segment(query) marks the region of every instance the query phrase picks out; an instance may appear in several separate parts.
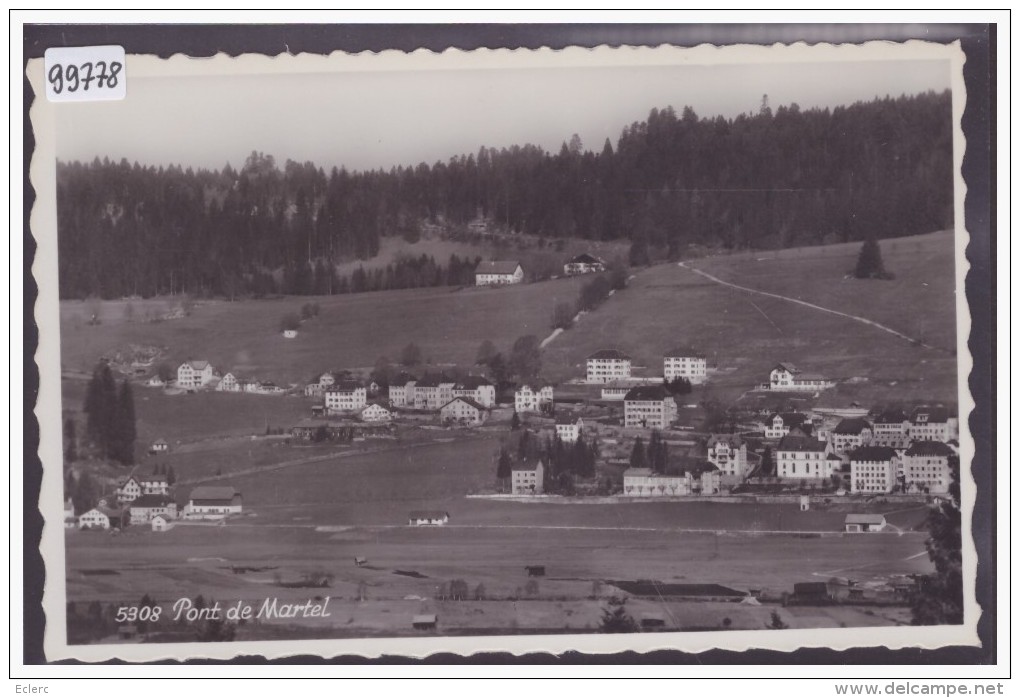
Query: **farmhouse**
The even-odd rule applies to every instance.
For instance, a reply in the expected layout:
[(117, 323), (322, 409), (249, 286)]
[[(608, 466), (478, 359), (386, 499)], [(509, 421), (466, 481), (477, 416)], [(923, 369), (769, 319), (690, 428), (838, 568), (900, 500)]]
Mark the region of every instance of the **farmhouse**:
[(524, 279), (524, 270), (518, 261), (481, 261), (475, 269), (475, 281), (477, 286), (496, 286), (522, 283)]
[(680, 347), (667, 352), (664, 357), (664, 378), (668, 383), (680, 378), (685, 379), (694, 384), (705, 382), (707, 374), (707, 360), (704, 354), (687, 347)]
[(623, 472), (623, 494), (627, 496), (640, 497), (684, 496), (692, 494), (692, 479), (690, 473), (684, 473), (676, 475), (667, 475), (654, 473), (650, 468), (629, 468)]
[(349, 436), (352, 428), (349, 424), (319, 419), (304, 419), (291, 427), (290, 432), (293, 437), (309, 441), (322, 440), (333, 440)]
[(830, 448), (827, 443), (807, 436), (798, 430), (794, 430), (780, 440), (776, 450), (777, 476), (781, 478), (826, 480), (837, 470), (839, 461), (829, 460)]
[(517, 413), (532, 412), (538, 412), (542, 410), (543, 405), (552, 405), (554, 398), (554, 390), (552, 386), (545, 386), (536, 391), (530, 385), (524, 384), (515, 392), (515, 409)]
[(157, 375), (151, 377), (144, 382), (147, 387), (166, 387), (167, 382)]
[(918, 407), (912, 412), (909, 428), (909, 435), (912, 440), (919, 441), (936, 441), (947, 442), (956, 437), (957, 420), (950, 417), (947, 409), (943, 407)]
[(454, 384), (452, 391), (454, 397), (464, 397), (473, 399), (476, 402), (487, 408), (494, 407), (496, 400), (495, 386), (486, 378), (479, 376), (469, 376)]
[(739, 436), (729, 435), (712, 435), (706, 443), (708, 462), (715, 466), (724, 477), (743, 480), (750, 470), (747, 453), (747, 445)]
[(632, 362), (630, 357), (619, 350), (611, 349), (606, 349), (594, 353), (587, 358), (587, 374), (586, 379), (588, 383), (606, 383), (631, 377)]
[(437, 410), (450, 402), (454, 398), (453, 389), (456, 383), (444, 376), (427, 376), (414, 385), (413, 402), (410, 406), (420, 410), (426, 409), (431, 410)]
[(830, 441), (833, 452), (841, 455), (863, 446), (869, 445), (873, 437), (873, 431), (870, 424), (866, 420), (859, 418), (842, 419), (830, 434)]
[(329, 413), (347, 412), (353, 412), (363, 409), (367, 402), (367, 395), (365, 387), (356, 381), (346, 380), (335, 383), (327, 388), (324, 394), (324, 405)]
[(437, 626), (437, 618), (436, 614), (417, 614), (412, 617), (412, 627), (416, 630), (435, 630)]
[(149, 453), (152, 454), (166, 453), (169, 449), (169, 445), (167, 441), (161, 438), (162, 439), (158, 439), (152, 443), (149, 449)]
[(530, 463), (522, 463), (514, 466), (511, 472), (511, 492), (515, 495), (527, 495), (542, 494), (544, 490), (544, 466), (541, 460)]
[(586, 253), (575, 256), (564, 265), (564, 274), (569, 275), (575, 275), (600, 272), (605, 271), (606, 266), (603, 260)]
[(360, 415), (361, 420), (367, 422), (386, 422), (392, 419), (390, 411), (378, 404), (368, 404), (361, 412)]
[(883, 530), (887, 524), (885, 517), (881, 514), (848, 514), (845, 518), (845, 529), (846, 533), (877, 532)]
[(213, 368), (208, 361), (200, 360), (193, 360), (182, 363), (179, 367), (177, 374), (177, 383), (178, 387), (189, 389), (201, 388), (213, 380), (214, 376)]
[(445, 423), (467, 425), (479, 425), (485, 422), (488, 416), (488, 410), (482, 405), (470, 398), (458, 397), (445, 404), (440, 410), (441, 419)]
[(212, 520), (223, 519), (230, 515), (242, 513), (242, 500), (241, 493), (231, 486), (199, 486), (192, 491), (184, 510), (184, 519), (203, 519)]
[(944, 494), (948, 492), (951, 479), (949, 460), (953, 455), (952, 449), (940, 441), (914, 441), (905, 452), (903, 458), (903, 470), (907, 491), (919, 491), (935, 494)]
[(865, 446), (853, 450), (850, 454), (851, 493), (887, 493), (892, 492), (896, 484), (896, 479), (900, 466), (900, 459), (896, 452), (893, 448), (885, 446)]
[(905, 448), (910, 442), (910, 420), (902, 410), (886, 410), (875, 417), (872, 427), (873, 432), (872, 445), (896, 448)]
[(232, 372), (229, 372), (224, 375), (216, 386), (216, 391), (227, 392), (239, 392), (243, 389), (241, 383), (238, 379)]
[(257, 386), (254, 392), (265, 395), (272, 395), (284, 393), (285, 389), (270, 381), (260, 381), (256, 383)]
[(291, 338), (296, 338), (298, 333), (297, 330), (291, 329), (284, 329), (283, 334), (284, 338), (293, 339)]
[(775, 366), (770, 373), (769, 389), (777, 391), (792, 392), (806, 391), (813, 392), (833, 387), (834, 382), (818, 374), (804, 373), (790, 363), (782, 363)]
[(574, 443), (580, 438), (583, 428), (583, 420), (578, 416), (563, 415), (556, 418), (555, 423), (555, 431), (558, 438), (565, 443)]
[(138, 475), (132, 474), (118, 486), (116, 492), (118, 503), (122, 505), (129, 503), (141, 496), (150, 494), (169, 495), (169, 484), (165, 475)]
[(152, 532), (163, 532), (168, 530), (173, 527), (172, 519), (162, 514), (158, 514), (153, 517), (150, 523)]
[(632, 427), (658, 429), (665, 429), (674, 422), (677, 416), (676, 402), (663, 386), (659, 385), (633, 387), (625, 396), (624, 407), (624, 427)]
[(129, 520), (131, 525), (136, 525), (148, 523), (157, 515), (162, 515), (170, 519), (175, 519), (177, 515), (177, 504), (169, 496), (152, 494), (140, 496), (129, 505)]
[(449, 522), (449, 515), (447, 511), (429, 510), (419, 510), (410, 512), (408, 521), (408, 525), (415, 526), (429, 526), (444, 525)]
[(388, 389), (388, 394), (389, 402), (391, 407), (404, 407), (413, 406), (416, 383), (415, 377), (405, 372), (401, 372), (391, 380)]
[(123, 521), (123, 512), (102, 506), (98, 506), (78, 516), (78, 525), (80, 529), (100, 529), (121, 528)]
[(620, 401), (624, 400), (627, 393), (633, 386), (629, 384), (620, 382), (611, 382), (603, 385), (601, 389), (601, 399), (604, 401)]
[(805, 425), (808, 421), (808, 417), (802, 413), (792, 412), (777, 413), (768, 418), (765, 424), (765, 439), (778, 440), (789, 434), (790, 430), (795, 428), (803, 430)]

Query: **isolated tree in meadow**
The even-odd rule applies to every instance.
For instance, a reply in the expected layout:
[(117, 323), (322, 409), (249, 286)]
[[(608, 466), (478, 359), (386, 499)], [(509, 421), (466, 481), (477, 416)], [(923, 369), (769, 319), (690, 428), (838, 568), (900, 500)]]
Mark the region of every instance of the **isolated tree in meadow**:
[(874, 236), (869, 236), (862, 245), (854, 272), (854, 276), (859, 279), (879, 279), (887, 277), (878, 241)]
[(616, 634), (637, 632), (638, 628), (637, 624), (634, 620), (627, 612), (625, 605), (625, 600), (617, 597), (613, 597), (609, 599), (608, 606), (602, 610), (602, 616), (599, 627), (599, 632)]
[(168, 382), (174, 380), (176, 376), (174, 369), (167, 362), (163, 361), (156, 365), (156, 375), (165, 382)]
[(540, 343), (536, 335), (525, 335), (517, 339), (512, 348), (509, 363), (511, 373), (523, 381), (530, 381), (536, 378), (541, 369)]
[(281, 318), (280, 323), (280, 331), (297, 330), (300, 326), (300, 319), (295, 313), (288, 313)]
[(484, 365), (488, 366), (492, 360), (498, 353), (495, 346), (491, 340), (486, 339), (481, 344), (478, 349), (476, 356), (476, 365)]
[(514, 410), (511, 421), (511, 431), (516, 431), (520, 429), (521, 425), (521, 421), (518, 413)]
[(912, 625), (959, 624), (963, 622), (962, 547), (960, 499), (960, 463), (958, 455), (950, 458), (950, 474), (949, 497), (930, 510), (927, 521), (929, 536), (926, 543), (929, 558), (935, 566), (935, 574), (923, 576), (919, 581), (919, 587), (911, 602)]
[(789, 628), (789, 625), (783, 621), (777, 610), (772, 610), (770, 617), (770, 621), (765, 626), (767, 629), (780, 630)]
[(560, 329), (564, 330), (568, 329), (573, 325), (574, 315), (572, 308), (568, 303), (560, 303), (555, 306), (552, 317), (552, 325), (554, 329)]
[(412, 367), (421, 364), (422, 360), (422, 352), (419, 346), (412, 342), (405, 346), (401, 353), (401, 364), (406, 367)]
[(475, 600), (484, 600), (486, 596), (486, 588), (483, 583), (479, 583), (475, 588), (473, 593)]
[(643, 468), (648, 467), (646, 450), (643, 439), (639, 436), (635, 440), (630, 458), (630, 468)]

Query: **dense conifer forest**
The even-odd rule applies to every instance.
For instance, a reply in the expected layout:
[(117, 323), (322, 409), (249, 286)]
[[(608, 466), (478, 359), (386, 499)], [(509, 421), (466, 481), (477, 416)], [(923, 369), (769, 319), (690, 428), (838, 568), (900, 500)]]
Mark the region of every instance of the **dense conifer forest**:
[(408, 258), (350, 279), (336, 275), (334, 263), (376, 256), (383, 236), (401, 236), (414, 242), (429, 223), (454, 234), (481, 215), (490, 229), (554, 239), (629, 240), (639, 251), (651, 248), (678, 259), (690, 245), (732, 249), (768, 249), (910, 235), (951, 227), (953, 198), (951, 94), (947, 92), (875, 100), (832, 109), (771, 108), (765, 97), (758, 112), (730, 119), (698, 117), (692, 109), (653, 109), (645, 121), (625, 127), (617, 141), (590, 149), (574, 135), (554, 154), (532, 145), (488, 148), (444, 162), (361, 172), (288, 161), (280, 165), (271, 155), (253, 151), (239, 171), (227, 165), (220, 171), (105, 161), (58, 163), (59, 284), (63, 298), (145, 296), (174, 293), (227, 296), (273, 293), (320, 294), (471, 282), (472, 259)]

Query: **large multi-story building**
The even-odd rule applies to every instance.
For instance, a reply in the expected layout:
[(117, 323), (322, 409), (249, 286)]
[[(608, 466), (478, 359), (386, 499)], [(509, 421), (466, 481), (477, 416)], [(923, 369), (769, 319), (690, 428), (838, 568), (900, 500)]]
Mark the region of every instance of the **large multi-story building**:
[(515, 495), (529, 495), (542, 494), (544, 490), (544, 466), (541, 460), (522, 463), (513, 466), (511, 473), (511, 492)]
[(892, 492), (897, 483), (897, 474), (900, 468), (900, 460), (895, 449), (887, 446), (865, 446), (853, 450), (850, 454), (850, 492), (855, 493), (862, 493), (871, 494)]
[(214, 377), (214, 369), (208, 361), (198, 360), (192, 360), (182, 363), (179, 367), (177, 373), (177, 385), (182, 388), (189, 389), (201, 388), (212, 381)]
[(468, 376), (463, 379), (455, 383), (452, 390), (454, 397), (468, 397), (487, 408), (491, 408), (495, 405), (496, 399), (496, 394), (495, 387), (488, 379), (478, 376)]
[(328, 387), (324, 394), (324, 404), (327, 411), (331, 413), (342, 412), (353, 412), (363, 409), (367, 403), (367, 389), (357, 381), (337, 381)]
[(456, 382), (444, 376), (427, 376), (417, 382), (413, 391), (413, 408), (421, 410), (436, 410), (440, 409), (454, 398), (453, 390)]
[(779, 478), (824, 480), (839, 472), (841, 461), (838, 457), (833, 455), (827, 443), (805, 435), (798, 430), (794, 430), (781, 439), (776, 449), (776, 473)]
[(474, 426), (484, 423), (488, 416), (488, 410), (482, 405), (470, 398), (462, 397), (456, 397), (440, 408), (441, 419), (445, 422), (451, 424), (470, 425)]
[(519, 413), (530, 412), (539, 412), (544, 405), (552, 405), (554, 400), (554, 390), (552, 386), (545, 386), (535, 391), (530, 385), (524, 384), (515, 393), (515, 411)]
[(944, 494), (948, 492), (951, 479), (949, 460), (954, 454), (953, 450), (943, 442), (931, 440), (914, 441), (904, 453), (903, 460), (904, 484), (907, 491), (920, 491), (935, 494)]
[(860, 418), (848, 418), (840, 421), (832, 430), (828, 436), (834, 453), (841, 455), (848, 453), (857, 448), (872, 444), (873, 432), (871, 425), (864, 419)]
[(707, 360), (705, 355), (690, 348), (680, 347), (667, 352), (664, 357), (663, 376), (668, 383), (680, 378), (685, 379), (694, 385), (706, 381), (707, 373)]
[(624, 401), (624, 426), (654, 429), (663, 429), (668, 427), (676, 420), (677, 414), (676, 402), (662, 385), (648, 385), (632, 388), (626, 395)]
[(765, 422), (765, 428), (764, 433), (766, 439), (774, 440), (778, 440), (784, 437), (793, 429), (804, 429), (805, 425), (808, 421), (808, 417), (802, 413), (792, 412), (772, 414)]
[(885, 446), (902, 449), (908, 447), (910, 439), (910, 420), (902, 410), (893, 409), (884, 411), (876, 416), (872, 425), (873, 434), (872, 445), (879, 446)]
[(631, 377), (632, 362), (630, 357), (623, 352), (613, 349), (606, 349), (594, 353), (587, 358), (587, 371), (586, 378), (588, 383), (606, 383)]
[(934, 441), (947, 442), (958, 437), (956, 431), (958, 427), (957, 420), (951, 417), (947, 409), (943, 407), (938, 406), (934, 407), (918, 407), (912, 412), (909, 428), (910, 439), (917, 441)]
[(747, 454), (747, 444), (737, 435), (712, 435), (706, 443), (707, 457), (708, 462), (715, 466), (721, 474), (729, 479), (743, 480), (747, 475), (750, 469)]
[(414, 391), (416, 384), (416, 378), (408, 373), (402, 372), (393, 377), (388, 388), (388, 398), (391, 407), (413, 407), (414, 399)]

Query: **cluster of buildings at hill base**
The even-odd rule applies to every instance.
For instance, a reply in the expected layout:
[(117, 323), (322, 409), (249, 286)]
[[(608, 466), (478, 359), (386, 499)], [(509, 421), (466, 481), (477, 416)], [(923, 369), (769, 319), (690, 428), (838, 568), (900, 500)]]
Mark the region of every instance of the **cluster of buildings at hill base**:
[(227, 485), (203, 485), (192, 488), (182, 506), (178, 505), (176, 493), (165, 475), (133, 473), (121, 481), (114, 495), (101, 498), (96, 506), (75, 517), (72, 501), (65, 502), (64, 523), (66, 528), (93, 529), (118, 529), (130, 526), (148, 526), (154, 531), (167, 531), (179, 521), (219, 521), (242, 512), (242, 495), (234, 488)]

